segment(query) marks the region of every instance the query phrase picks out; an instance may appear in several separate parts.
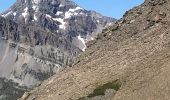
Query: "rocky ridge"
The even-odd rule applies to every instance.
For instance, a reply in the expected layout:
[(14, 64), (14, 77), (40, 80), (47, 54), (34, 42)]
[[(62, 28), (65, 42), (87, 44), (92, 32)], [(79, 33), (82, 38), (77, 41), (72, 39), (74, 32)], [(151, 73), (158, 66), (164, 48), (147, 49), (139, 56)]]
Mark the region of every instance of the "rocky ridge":
[(169, 84), (170, 80), (169, 76), (170, 72), (169, 64), (170, 58), (169, 44), (170, 36), (169, 24), (170, 20), (170, 0), (146, 0), (143, 4), (139, 6), (134, 8), (126, 13), (123, 18), (118, 21), (114, 25), (107, 28), (100, 34), (96, 41), (91, 41), (88, 45), (89, 49), (84, 52), (74, 64), (73, 67), (67, 69), (58, 73), (58, 74), (47, 80), (39, 87), (30, 92), (26, 93), (21, 100), (84, 100), (170, 100), (170, 94), (169, 92), (170, 88)]

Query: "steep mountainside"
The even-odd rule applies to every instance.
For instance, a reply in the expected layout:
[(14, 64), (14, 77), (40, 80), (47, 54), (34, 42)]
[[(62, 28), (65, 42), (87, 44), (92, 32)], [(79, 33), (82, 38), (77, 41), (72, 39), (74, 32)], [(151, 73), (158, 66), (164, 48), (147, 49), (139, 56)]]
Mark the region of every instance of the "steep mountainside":
[(116, 24), (104, 30), (102, 34), (96, 40), (89, 43), (89, 49), (81, 55), (75, 64), (70, 68), (68, 68), (49, 79), (45, 81), (42, 85), (31, 92), (27, 93), (23, 96), (22, 100), (88, 100), (170, 100), (170, 88), (169, 84), (170, 80), (170, 39), (170, 0), (146, 0), (143, 4), (139, 6), (134, 8), (126, 13), (122, 19), (116, 22)]
[[(29, 89), (39, 85), (43, 81), (64, 68), (65, 65), (71, 66), (71, 65), (80, 52), (84, 51), (87, 48), (85, 43), (96, 38), (97, 34), (96, 32), (100, 32), (103, 28), (109, 24), (114, 22), (115, 19), (103, 16), (97, 13), (92, 11), (88, 11), (80, 7), (73, 2), (68, 0), (18, 0), (10, 9), (3, 13), (0, 17), (0, 78), (7, 80), (12, 83), (13, 81), (14, 85), (11, 85), (14, 90), (10, 95), (17, 97), (21, 95), (25, 90), (25, 86)], [(22, 90), (21, 92), (17, 92), (17, 85)], [(8, 92), (3, 92), (6, 93), (8, 97)]]
[(0, 56), (1, 54), (0, 63), (0, 77), (6, 77), (7, 79), (11, 79), (20, 84), (26, 86), (31, 87), (37, 84), (41, 81), (47, 78), (57, 72), (57, 70), (61, 69), (62, 66), (67, 65), (72, 62), (80, 51), (79, 49), (75, 47), (75, 46), (65, 39), (61, 37), (65, 37), (64, 36), (54, 35), (54, 33), (48, 32), (39, 27), (34, 28), (34, 26), (19, 25), (11, 20), (7, 20), (1, 17), (0, 18), (0, 24), (1, 22), (0, 31), (0, 37), (1, 35), (0, 42)]

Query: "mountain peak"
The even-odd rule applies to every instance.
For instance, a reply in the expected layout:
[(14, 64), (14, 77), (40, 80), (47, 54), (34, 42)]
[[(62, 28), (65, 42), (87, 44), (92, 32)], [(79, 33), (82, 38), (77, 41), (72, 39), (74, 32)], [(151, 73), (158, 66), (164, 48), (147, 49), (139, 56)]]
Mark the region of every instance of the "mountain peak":
[[(2, 14), (5, 17), (13, 17), (13, 20), (18, 22), (19, 19), (21, 19), (21, 17), (24, 17), (26, 23), (34, 22), (35, 21), (39, 20), (40, 15), (41, 16), (45, 16), (49, 18), (62, 18), (66, 16), (67, 18), (76, 15), (78, 15), (78, 13), (83, 12), (80, 14), (84, 13), (85, 10), (84, 10), (77, 5), (73, 2), (68, 0), (17, 0), (17, 2), (8, 10)], [(82, 11), (77, 11), (80, 10)]]
[[(3, 17), (9, 18), (13, 20), (18, 23), (31, 24), (41, 27), (46, 28), (53, 32), (57, 32), (61, 34), (68, 34), (72, 36), (70, 37), (75, 37), (75, 39), (73, 39), (73, 42), (77, 41), (78, 42), (78, 36), (84, 37), (84, 41), (89, 42), (89, 37), (88, 39), (85, 37), (93, 36), (92, 38), (96, 37), (96, 32), (101, 32), (102, 28), (115, 21), (115, 19), (103, 16), (100, 14), (94, 11), (88, 11), (80, 7), (76, 4), (73, 2), (69, 0), (17, 0), (17, 2), (7, 11), (2, 14)], [(90, 23), (91, 25), (86, 26), (81, 28), (80, 24), (84, 26), (85, 25)], [(79, 43), (78, 46), (80, 49), (82, 47), (81, 44), (85, 45), (83, 44), (85, 43)], [(78, 29), (79, 31), (74, 32), (76, 31), (73, 29)]]
[(29, 3), (34, 4), (43, 4), (41, 3), (46, 4), (50, 5), (50, 4), (54, 5), (62, 3), (62, 4), (66, 4), (70, 3), (75, 4), (75, 3), (69, 0), (17, 0), (17, 3), (26, 3), (31, 4)]

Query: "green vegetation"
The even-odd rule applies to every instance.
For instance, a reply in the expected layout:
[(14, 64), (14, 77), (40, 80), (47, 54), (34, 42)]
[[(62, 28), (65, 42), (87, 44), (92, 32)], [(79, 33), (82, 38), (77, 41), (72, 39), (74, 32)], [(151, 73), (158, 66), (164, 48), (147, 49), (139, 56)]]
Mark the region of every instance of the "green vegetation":
[(19, 85), (18, 84), (13, 82), (12, 80), (7, 80), (3, 78), (0, 78), (0, 100), (18, 100), (16, 99), (20, 97), (24, 94), (23, 93), (27, 91), (26, 87), (17, 86)]
[[(87, 97), (88, 98), (93, 98), (93, 97), (105, 95), (106, 90), (108, 89), (112, 89), (116, 91), (118, 91), (120, 88), (122, 84), (120, 80), (115, 80), (117, 81), (109, 82), (107, 83), (102, 85), (102, 86), (97, 87), (93, 92), (94, 93), (89, 94)], [(81, 98), (77, 99), (79, 100), (86, 100), (86, 97), (83, 97)]]
[(107, 83), (103, 85), (98, 87), (94, 90), (92, 94), (89, 94), (88, 98), (89, 96), (89, 98), (101, 95), (105, 95), (105, 91), (108, 89), (115, 89), (113, 90), (118, 91), (121, 86), (121, 84), (120, 80), (115, 80), (117, 81)]

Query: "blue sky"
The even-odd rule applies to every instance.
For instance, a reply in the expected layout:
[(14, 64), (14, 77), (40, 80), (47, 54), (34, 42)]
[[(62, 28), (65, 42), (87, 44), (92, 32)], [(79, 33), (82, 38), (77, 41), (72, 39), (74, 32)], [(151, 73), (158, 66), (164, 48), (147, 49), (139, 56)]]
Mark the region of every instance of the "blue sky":
[(74, 1), (82, 7), (89, 10), (94, 10), (101, 13), (102, 14), (106, 16), (108, 16), (113, 17), (118, 19), (122, 17), (124, 13), (135, 6), (142, 4), (145, 1), (143, 0), (72, 0)]
[(0, 0), (0, 12), (2, 12), (9, 8), (16, 0)]
[[(106, 16), (108, 16), (113, 17), (117, 19), (121, 18), (126, 11), (134, 7), (135, 6), (142, 4), (145, 1), (143, 0), (72, 0), (74, 1), (79, 5), (84, 8), (88, 10), (93, 10), (98, 12)], [(0, 12), (2, 12), (11, 6), (16, 0), (0, 0)]]

